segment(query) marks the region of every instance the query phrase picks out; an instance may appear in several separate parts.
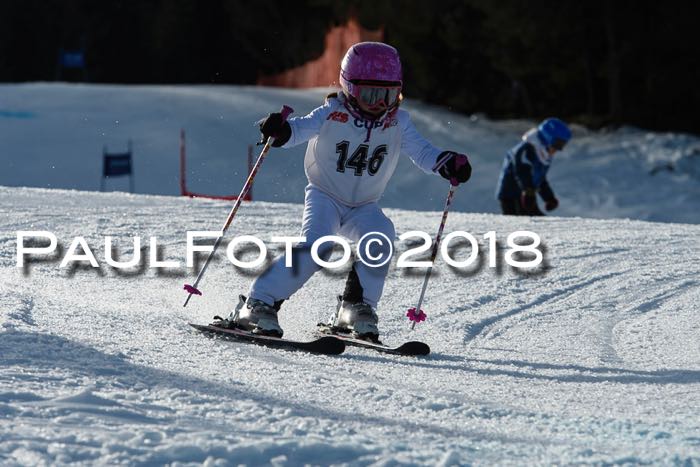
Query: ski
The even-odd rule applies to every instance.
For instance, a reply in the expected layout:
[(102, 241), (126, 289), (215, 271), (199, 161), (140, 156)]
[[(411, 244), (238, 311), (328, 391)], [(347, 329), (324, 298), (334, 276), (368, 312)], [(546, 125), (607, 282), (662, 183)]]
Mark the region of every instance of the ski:
[(410, 356), (424, 356), (430, 354), (430, 348), (426, 343), (418, 341), (409, 341), (395, 347), (392, 347), (384, 344), (356, 338), (348, 334), (341, 333), (334, 331), (332, 327), (326, 324), (319, 323), (317, 333), (322, 336), (332, 336), (351, 346), (375, 350), (379, 352), (397, 355)]
[(337, 337), (326, 335), (310, 341), (301, 341), (256, 334), (239, 329), (232, 329), (211, 325), (206, 325), (187, 323), (192, 327), (202, 332), (229, 337), (239, 341), (288, 350), (296, 350), (328, 355), (337, 355), (342, 353), (345, 349), (345, 342)]

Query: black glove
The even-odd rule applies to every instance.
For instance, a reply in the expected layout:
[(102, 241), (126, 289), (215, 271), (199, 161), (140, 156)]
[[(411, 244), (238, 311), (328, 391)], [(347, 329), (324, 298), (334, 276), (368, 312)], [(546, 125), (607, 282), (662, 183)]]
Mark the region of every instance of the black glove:
[(270, 137), (274, 138), (272, 145), (274, 147), (279, 147), (285, 144), (291, 137), (291, 128), (288, 122), (282, 118), (282, 114), (278, 112), (271, 113), (265, 118), (258, 123), (260, 123), (259, 127), (262, 134), (262, 145)]
[(551, 211), (557, 208), (559, 204), (557, 198), (553, 198), (545, 202), (545, 208), (547, 211)]
[(456, 153), (451, 151), (445, 151), (438, 156), (436, 164), (438, 173), (444, 178), (450, 181), (451, 185), (458, 185), (467, 182), (471, 176), (472, 169), (467, 156), (463, 154)]

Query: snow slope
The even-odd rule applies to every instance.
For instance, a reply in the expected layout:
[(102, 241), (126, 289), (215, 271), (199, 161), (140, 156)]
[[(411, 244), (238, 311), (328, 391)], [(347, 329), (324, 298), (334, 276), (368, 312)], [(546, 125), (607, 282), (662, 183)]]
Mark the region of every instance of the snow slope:
[[(294, 90), (231, 86), (134, 86), (33, 83), (0, 84), (0, 185), (99, 190), (102, 146), (114, 152), (125, 151), (128, 139), (133, 139), (137, 193), (178, 195), (178, 138), (180, 127), (187, 131), (189, 182), (191, 191), (216, 194), (238, 194), (245, 176), (247, 146), (257, 140), (258, 134), (253, 122), (287, 103), (296, 109), (295, 115), (304, 115), (321, 103), (328, 89)], [(602, 218), (627, 218), (668, 222), (700, 223), (700, 139), (689, 135), (652, 133), (626, 127), (614, 132), (590, 132), (576, 126), (574, 139), (565, 152), (557, 155), (549, 179), (562, 204), (556, 215)], [(493, 196), (504, 154), (534, 122), (522, 121), (493, 122), (483, 118), (463, 116), (407, 99), (405, 104), (419, 130), (439, 147), (468, 152), (475, 168), (468, 194), (457, 199), (453, 209), (466, 212), (501, 212)], [(302, 162), (304, 145), (287, 151), (273, 151), (256, 179), (255, 198), (264, 201), (302, 202), (305, 179)], [(406, 159), (402, 160), (382, 202), (384, 206), (431, 211), (445, 197), (444, 183), (437, 177), (427, 177)], [(128, 190), (126, 180), (109, 181), (108, 189)]]
[[(195, 274), (182, 268), (158, 273), (151, 269), (120, 273), (104, 263), (103, 236), (113, 235), (123, 258), (131, 257), (130, 236), (157, 236), (165, 259), (184, 261), (185, 230), (218, 230), (230, 207), (225, 203), (169, 197), (6, 187), (0, 190), (0, 465), (203, 463), (207, 465), (438, 465), (650, 463), (684, 465), (700, 464), (700, 319), (696, 310), (700, 299), (699, 226), (636, 221), (565, 218), (520, 219), (487, 214), (454, 213), (448, 218), (447, 231), (463, 229), (478, 237), (494, 229), (502, 243), (508, 233), (521, 229), (536, 231), (544, 239), (546, 266), (528, 274), (503, 264), (491, 269), (482, 253), (479, 267), (454, 271), (439, 262), (424, 305), (430, 318), (410, 334), (403, 310), (414, 305), (423, 275), (392, 269), (380, 308), (381, 328), (389, 342), (415, 337), (429, 342), (434, 354), (424, 359), (399, 358), (351, 348), (337, 358), (288, 352), (204, 337), (186, 326), (188, 321), (204, 322), (231, 309), (237, 294), (245, 291), (253, 278), (222, 259), (211, 266), (202, 285), (203, 294), (184, 309), (182, 284)], [(15, 267), (16, 230), (52, 230), (66, 249), (74, 236), (84, 235), (102, 267), (59, 269), (59, 258), (34, 262), (24, 270)], [(305, 288), (286, 303), (279, 318), (289, 337), (308, 337), (315, 323), (327, 317), (343, 284), (343, 273), (318, 273)], [(299, 230), (301, 204), (254, 202), (243, 206), (230, 234), (291, 235)], [(433, 232), (440, 213), (389, 209), (399, 233), (417, 229)], [(456, 193), (462, 203), (475, 194), (466, 187)]]

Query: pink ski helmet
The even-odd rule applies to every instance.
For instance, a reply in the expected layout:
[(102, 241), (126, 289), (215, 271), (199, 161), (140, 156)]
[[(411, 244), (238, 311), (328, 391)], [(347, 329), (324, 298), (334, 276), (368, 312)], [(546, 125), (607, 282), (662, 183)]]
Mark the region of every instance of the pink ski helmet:
[(394, 47), (380, 42), (362, 42), (354, 45), (348, 50), (342, 61), (339, 80), (344, 93), (350, 100), (363, 103), (365, 108), (374, 109), (389, 109), (398, 105), (402, 84), (402, 69), (398, 52)]

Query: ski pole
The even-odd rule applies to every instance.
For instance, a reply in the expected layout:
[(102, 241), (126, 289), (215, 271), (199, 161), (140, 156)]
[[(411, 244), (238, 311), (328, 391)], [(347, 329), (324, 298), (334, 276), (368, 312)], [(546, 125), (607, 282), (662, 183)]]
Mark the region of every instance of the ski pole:
[[(274, 140), (274, 137), (269, 137), (266, 142), (242, 189), (233, 206), (219, 235), (216, 240), (213, 247), (203, 266), (199, 272), (195, 281), (192, 285), (186, 283), (183, 288), (188, 292), (188, 296), (182, 307), (186, 307), (192, 295), (202, 295), (201, 291), (197, 288), (215, 252), (219, 246), (225, 233), (230, 225), (240, 206), (242, 201), (250, 190), (255, 177)], [(284, 105), (280, 111), (283, 123), (293, 111), (291, 107)]]
[(413, 308), (408, 308), (406, 315), (411, 322), (412, 320), (411, 331), (415, 328), (416, 323), (425, 320), (427, 316), (421, 308), (427, 287), (429, 279), (431, 275), (434, 263), (436, 257), (449, 210), (454, 194), (459, 183), (454, 177), (450, 182), (450, 189), (446, 201), (440, 225), (437, 233), (430, 260), (431, 265), (429, 267), (424, 280), (417, 306)]

